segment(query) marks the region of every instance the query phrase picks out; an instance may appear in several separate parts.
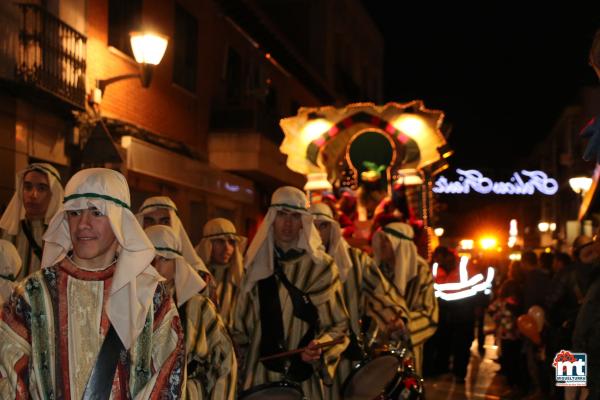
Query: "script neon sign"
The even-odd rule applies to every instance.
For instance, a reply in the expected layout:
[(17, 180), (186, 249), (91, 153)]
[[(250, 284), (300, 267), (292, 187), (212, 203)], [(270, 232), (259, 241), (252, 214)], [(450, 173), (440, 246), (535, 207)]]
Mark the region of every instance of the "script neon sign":
[(523, 170), (514, 173), (508, 182), (496, 182), (489, 178), (484, 176), (480, 171), (472, 169), (468, 170), (457, 169), (458, 181), (449, 181), (446, 177), (442, 176), (437, 179), (433, 188), (433, 192), (439, 194), (467, 194), (473, 192), (484, 194), (511, 195), (533, 195), (536, 191), (545, 195), (554, 195), (558, 190), (559, 186), (557, 181), (541, 171), (533, 171)]

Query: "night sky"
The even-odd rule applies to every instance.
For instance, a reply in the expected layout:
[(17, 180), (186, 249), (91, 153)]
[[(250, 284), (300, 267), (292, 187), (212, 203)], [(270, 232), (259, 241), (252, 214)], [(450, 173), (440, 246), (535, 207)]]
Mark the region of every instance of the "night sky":
[(385, 38), (384, 101), (424, 100), (427, 107), (442, 109), (453, 128), (449, 141), (456, 153), (452, 163), (453, 167), (488, 167), (511, 168), (519, 158), (527, 157), (535, 143), (547, 135), (563, 108), (574, 101), (580, 86), (599, 84), (592, 69), (588, 64), (588, 54), (594, 32), (600, 28), (600, 2), (563, 2), (561, 6), (544, 1), (543, 8), (526, 9), (514, 2), (483, 2), (479, 5), (457, 6), (457, 2), (435, 2), (362, 1)]
[[(507, 178), (521, 160), (528, 158), (535, 144), (546, 136), (565, 107), (576, 102), (579, 89), (583, 86), (598, 85), (598, 80), (588, 62), (588, 55), (594, 32), (600, 28), (600, 2), (539, 2), (544, 8), (528, 9), (515, 2), (482, 2), (457, 6), (457, 2), (434, 3), (430, 2), (371, 1), (364, 0), (363, 4), (374, 20), (385, 39), (384, 101), (405, 101), (421, 98), (427, 107), (443, 110), (453, 127), (449, 140), (456, 153), (450, 160), (450, 168), (481, 168), (496, 178)], [(450, 235), (471, 237), (487, 230), (508, 230), (508, 220), (524, 213), (537, 212), (520, 199), (495, 196), (470, 195), (461, 197), (446, 196), (440, 199), (447, 207), (436, 224), (444, 226)]]

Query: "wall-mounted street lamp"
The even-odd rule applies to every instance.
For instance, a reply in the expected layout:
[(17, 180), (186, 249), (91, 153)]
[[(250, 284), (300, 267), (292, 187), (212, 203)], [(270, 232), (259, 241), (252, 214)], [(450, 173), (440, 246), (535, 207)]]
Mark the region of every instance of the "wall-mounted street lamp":
[(438, 227), (434, 229), (434, 234), (438, 237), (439, 237), (443, 236), (445, 232), (444, 228), (440, 227)]
[(147, 88), (151, 83), (154, 67), (160, 63), (165, 53), (168, 42), (168, 37), (163, 35), (151, 32), (130, 32), (130, 39), (131, 45), (136, 62), (139, 63), (140, 73), (126, 74), (96, 81), (96, 87), (93, 91), (90, 99), (91, 103), (99, 104), (108, 85), (119, 81), (136, 78), (140, 79), (142, 87)]
[(571, 188), (575, 193), (579, 194), (583, 197), (590, 188), (593, 180), (589, 177), (584, 177), (583, 176), (579, 177), (569, 178), (569, 184)]

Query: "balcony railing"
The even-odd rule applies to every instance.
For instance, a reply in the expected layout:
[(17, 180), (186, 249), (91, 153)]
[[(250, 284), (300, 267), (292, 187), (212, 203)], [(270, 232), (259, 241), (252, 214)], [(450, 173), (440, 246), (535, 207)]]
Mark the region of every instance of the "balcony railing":
[(19, 35), (19, 48), (17, 57), (16, 74), (17, 80), (44, 90), (82, 109), (85, 105), (86, 37), (41, 7), (35, 4), (17, 4), (21, 11), (21, 21)]

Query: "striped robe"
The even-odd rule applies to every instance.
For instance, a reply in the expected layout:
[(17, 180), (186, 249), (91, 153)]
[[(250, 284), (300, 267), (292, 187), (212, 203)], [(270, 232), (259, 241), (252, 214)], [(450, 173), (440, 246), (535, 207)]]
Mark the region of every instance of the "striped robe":
[(235, 302), (238, 296), (239, 288), (232, 282), (232, 270), (229, 265), (217, 265), (213, 263), (206, 265), (212, 274), (216, 283), (216, 289), (213, 295), (214, 295), (220, 315), (228, 328), (231, 326), (235, 307)]
[(410, 311), (409, 329), (415, 358), (415, 366), (417, 373), (422, 374), (423, 349), (425, 341), (429, 339), (436, 331), (439, 317), (438, 303), (434, 293), (432, 272), (427, 262), (422, 257), (417, 257), (417, 275), (409, 281), (406, 288), (405, 299)]
[[(361, 331), (360, 320), (365, 314), (371, 317), (380, 330), (384, 330), (391, 321), (397, 318), (409, 319), (409, 311), (404, 300), (394, 285), (385, 278), (371, 257), (359, 248), (350, 247), (350, 258), (352, 262), (352, 269), (348, 272), (348, 276), (342, 287), (344, 301), (348, 310), (352, 332), (359, 336)], [(342, 357), (332, 386), (326, 389), (329, 399), (339, 399), (344, 382), (352, 370), (352, 361)]]
[[(327, 263), (319, 264), (314, 263), (309, 255), (305, 254), (293, 259), (281, 262), (283, 272), (292, 284), (309, 295), (311, 300), (318, 310), (320, 324), (316, 337), (320, 343), (346, 336), (348, 331), (348, 317), (341, 294), (338, 269), (329, 257)], [(256, 285), (247, 293), (241, 292), (236, 306), (233, 330), (233, 338), (241, 347), (247, 347), (244, 367), (243, 390), (268, 382), (280, 381), (284, 378), (280, 373), (267, 370), (259, 360), (260, 356), (261, 325), (259, 305), (258, 285)], [(323, 382), (331, 385), (340, 356), (348, 344), (348, 338), (343, 343), (330, 347), (323, 352), (322, 363), (316, 368), (316, 372), (307, 380), (300, 384), (306, 398), (313, 400), (324, 399)], [(293, 315), (293, 307), (287, 289), (277, 280), (283, 320), (285, 341), (288, 349), (296, 349), (302, 337), (308, 329), (308, 324)]]
[[(358, 337), (361, 331), (360, 320), (365, 314), (371, 317), (380, 330), (385, 330), (387, 325), (394, 319), (399, 318), (409, 319), (409, 313), (406, 303), (394, 286), (382, 274), (372, 258), (358, 248), (350, 248), (350, 256), (352, 263), (352, 269), (348, 272), (348, 276), (343, 285), (343, 296), (350, 318), (351, 329)], [(326, 390), (330, 399), (339, 399), (343, 384), (352, 370), (353, 364), (351, 360), (342, 357), (332, 386)]]
[[(20, 225), (17, 235), (10, 235), (6, 232), (2, 231), (1, 238), (11, 242), (16, 248), (22, 261), (22, 268), (16, 278), (17, 282), (34, 272), (39, 270), (41, 261), (32, 249), (26, 236)], [(26, 221), (30, 225), (32, 234), (35, 240), (42, 249), (43, 247), (43, 235), (47, 228), (41, 219), (40, 220)]]
[[(4, 400), (15, 399), (81, 399), (102, 343), (110, 325), (105, 309), (115, 266), (96, 272), (81, 270), (64, 261), (57, 265), (36, 272), (20, 283), (0, 314), (0, 398)], [(160, 284), (155, 293), (142, 331), (130, 349), (121, 353), (112, 385), (111, 399), (180, 399), (182, 390), (185, 355), (183, 334), (176, 308), (164, 285)]]
[(235, 400), (237, 373), (237, 363), (232, 342), (228, 334), (227, 330), (214, 305), (206, 296), (196, 295), (191, 298), (183, 305), (185, 318), (184, 324), (185, 330), (185, 345), (187, 361), (186, 399), (191, 400), (205, 399), (220, 400)]

